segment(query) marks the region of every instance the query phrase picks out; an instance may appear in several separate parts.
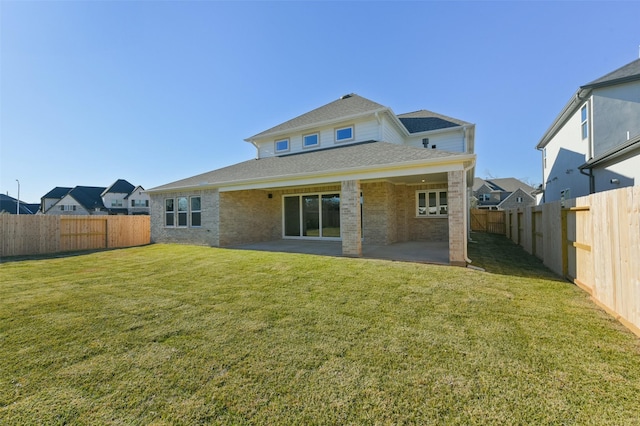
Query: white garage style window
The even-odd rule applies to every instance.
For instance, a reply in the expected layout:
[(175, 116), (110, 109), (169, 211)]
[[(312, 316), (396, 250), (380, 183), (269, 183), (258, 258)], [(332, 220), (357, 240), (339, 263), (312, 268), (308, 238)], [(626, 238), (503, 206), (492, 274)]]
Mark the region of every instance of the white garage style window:
[(201, 197), (197, 197), (181, 197), (165, 199), (165, 227), (201, 227)]
[(447, 191), (416, 191), (416, 216), (421, 217), (438, 217), (447, 216), (447, 209), (448, 205), (447, 196)]

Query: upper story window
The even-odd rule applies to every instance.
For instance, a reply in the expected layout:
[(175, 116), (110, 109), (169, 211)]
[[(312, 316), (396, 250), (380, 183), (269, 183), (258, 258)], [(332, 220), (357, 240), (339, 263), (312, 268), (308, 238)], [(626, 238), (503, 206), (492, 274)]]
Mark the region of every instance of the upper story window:
[(276, 140), (275, 143), (275, 151), (278, 152), (284, 152), (289, 151), (289, 139), (284, 139), (280, 140)]
[(547, 166), (547, 152), (546, 148), (543, 148), (543, 167), (546, 168)]
[(480, 201), (484, 201), (485, 202), (490, 201), (490, 194), (486, 193), (482, 193), (484, 194), (480, 194), (479, 199)]
[(303, 137), (303, 147), (310, 147), (319, 145), (319, 136), (318, 132), (313, 134), (305, 135)]
[(518, 203), (522, 203), (523, 201), (523, 197), (516, 197), (516, 202)]
[(581, 110), (581, 126), (582, 138), (583, 140), (588, 138), (588, 131), (589, 133), (588, 124), (588, 110), (587, 105), (584, 105)]
[(335, 141), (338, 142), (342, 142), (349, 141), (354, 139), (354, 130), (353, 126), (346, 126), (348, 127), (337, 128), (335, 131)]
[(132, 199), (131, 202), (131, 207), (149, 207), (149, 200), (140, 200)]
[(447, 191), (416, 191), (416, 199), (417, 203), (416, 214), (419, 217), (431, 217), (446, 216), (448, 203), (447, 200)]
[(123, 200), (119, 199), (115, 199), (117, 200), (112, 200), (111, 205), (113, 207), (123, 207)]

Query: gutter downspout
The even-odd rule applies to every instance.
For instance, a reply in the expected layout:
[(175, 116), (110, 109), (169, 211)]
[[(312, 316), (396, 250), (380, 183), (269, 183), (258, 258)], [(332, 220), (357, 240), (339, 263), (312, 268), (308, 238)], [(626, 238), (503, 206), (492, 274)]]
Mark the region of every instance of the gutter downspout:
[(590, 194), (594, 194), (595, 192), (595, 180), (591, 168), (588, 168), (589, 172), (587, 173), (584, 172), (584, 169), (580, 168), (579, 169), (580, 173), (584, 175), (589, 177), (589, 188)]
[(470, 217), (470, 211), (468, 207), (469, 199), (469, 191), (467, 187), (467, 172), (476, 166), (473, 164), (463, 169), (465, 170), (463, 172), (464, 180), (465, 194), (464, 207), (466, 214), (465, 238), (464, 255), (465, 262), (467, 262), (467, 264), (471, 264), (473, 261), (468, 258), (468, 250), (467, 252), (469, 239)]

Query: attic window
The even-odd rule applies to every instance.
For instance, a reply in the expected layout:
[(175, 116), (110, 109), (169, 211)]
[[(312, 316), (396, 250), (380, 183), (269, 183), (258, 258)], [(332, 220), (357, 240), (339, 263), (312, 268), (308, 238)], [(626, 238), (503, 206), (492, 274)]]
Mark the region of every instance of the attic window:
[(335, 131), (335, 138), (336, 142), (342, 142), (349, 141), (354, 139), (354, 130), (353, 126), (349, 126), (347, 127), (337, 128)]
[(303, 147), (305, 148), (319, 145), (319, 134), (317, 133), (313, 133), (315, 134), (311, 134), (303, 136)]
[(275, 141), (275, 151), (278, 152), (284, 152), (289, 151), (289, 139), (281, 139), (283, 140), (279, 140)]

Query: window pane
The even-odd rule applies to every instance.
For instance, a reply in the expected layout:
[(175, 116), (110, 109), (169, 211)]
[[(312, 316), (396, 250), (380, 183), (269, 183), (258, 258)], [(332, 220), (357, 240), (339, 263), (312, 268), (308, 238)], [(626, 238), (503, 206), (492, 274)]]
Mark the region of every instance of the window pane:
[(201, 209), (201, 198), (199, 197), (191, 197), (191, 210), (194, 211), (200, 211)]
[(336, 138), (338, 141), (343, 140), (351, 139), (353, 136), (352, 128), (351, 127), (347, 127), (347, 128), (338, 129), (336, 132)]
[(419, 193), (418, 196), (418, 215), (425, 215), (427, 214), (426, 195), (425, 193)]
[(187, 226), (187, 213), (185, 212), (179, 212), (178, 215), (178, 226)]
[(308, 146), (313, 146), (318, 144), (318, 135), (316, 134), (312, 134), (314, 135), (310, 135), (304, 136), (304, 140), (303, 143), (305, 147)]
[(184, 211), (185, 213), (188, 209), (188, 202), (186, 197), (181, 197), (179, 198), (178, 199), (178, 211), (180, 212)]
[(174, 200), (172, 199), (166, 199), (165, 202), (165, 209), (167, 212), (172, 211), (174, 211)]
[(340, 237), (340, 194), (326, 194), (322, 196), (322, 237)]
[(276, 151), (285, 151), (289, 149), (289, 145), (288, 140), (279, 140), (281, 141), (276, 141)]
[(319, 204), (318, 195), (306, 195), (302, 197), (303, 221), (303, 236), (319, 236)]
[(587, 120), (587, 107), (585, 106), (584, 105), (581, 111), (581, 121), (583, 122)]
[(284, 218), (285, 236), (300, 236), (300, 208), (299, 203), (301, 198), (297, 196), (289, 196), (284, 198)]
[(588, 136), (588, 125), (587, 123), (583, 123), (582, 126), (582, 139), (586, 139)]
[(436, 194), (435, 192), (431, 192), (427, 195), (429, 195), (429, 215), (433, 215), (437, 214)]
[(447, 192), (444, 192), (444, 191), (439, 193), (439, 214), (444, 215), (448, 214), (447, 213)]
[(165, 215), (165, 226), (174, 226), (174, 213), (168, 212)]
[(201, 226), (201, 213), (199, 212), (194, 212), (192, 213), (192, 217), (191, 226), (193, 227), (197, 227)]

